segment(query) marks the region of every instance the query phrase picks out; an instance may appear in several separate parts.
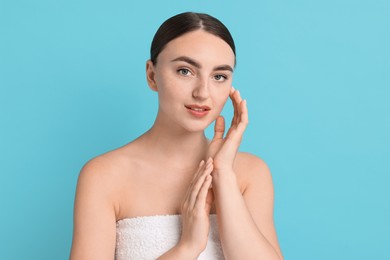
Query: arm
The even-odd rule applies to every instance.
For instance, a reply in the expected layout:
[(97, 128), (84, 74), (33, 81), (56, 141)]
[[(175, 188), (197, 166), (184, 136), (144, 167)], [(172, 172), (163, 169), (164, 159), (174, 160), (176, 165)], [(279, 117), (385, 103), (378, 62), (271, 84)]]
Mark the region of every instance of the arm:
[(109, 187), (110, 180), (108, 174), (103, 171), (103, 163), (100, 158), (95, 158), (84, 166), (80, 173), (77, 185), (74, 209), (74, 225), (72, 246), (70, 256), (70, 260), (83, 260), (114, 259), (115, 250), (116, 228), (116, 220), (114, 207), (113, 203), (112, 192)]
[(223, 117), (218, 117), (215, 124), (215, 134), (209, 148), (210, 155), (214, 158), (213, 185), (218, 218), (218, 222), (224, 254), (227, 259), (281, 259), (283, 258), (278, 245), (273, 223), (273, 189), (272, 182), (268, 168), (261, 160), (253, 158), (239, 165), (248, 165), (243, 171), (248, 178), (248, 184), (243, 196), (238, 185), (235, 170), (233, 166), (242, 137), (248, 123), (248, 114), (246, 105), (246, 101), (242, 99), (239, 93), (232, 86), (230, 95), (234, 108), (234, 115), (230, 127), (224, 139), (225, 125)]
[(229, 172), (213, 173), (213, 184), (220, 231), (222, 245), (226, 259), (283, 259), (278, 243), (273, 221), (273, 188), (271, 176), (267, 165), (258, 158), (246, 156), (245, 160), (247, 180), (248, 185), (242, 195), (236, 180), (236, 176), (234, 172)]
[(213, 169), (211, 157), (206, 163), (201, 162), (189, 186), (181, 208), (182, 214), (182, 232), (180, 240), (178, 244), (170, 250), (158, 258), (159, 260), (170, 259), (168, 260), (177, 259), (197, 259), (201, 253), (206, 248), (210, 224), (209, 221), (209, 216), (211, 205), (213, 199), (212, 194), (209, 190), (212, 180), (211, 173)]

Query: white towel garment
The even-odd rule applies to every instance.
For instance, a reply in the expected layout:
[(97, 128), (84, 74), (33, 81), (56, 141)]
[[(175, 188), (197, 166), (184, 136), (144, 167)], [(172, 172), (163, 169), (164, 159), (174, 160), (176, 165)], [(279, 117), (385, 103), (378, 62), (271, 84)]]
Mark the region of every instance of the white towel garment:
[[(115, 260), (154, 260), (166, 252), (177, 244), (180, 238), (181, 232), (181, 215), (158, 215), (156, 216), (149, 216), (143, 217), (127, 218), (117, 221), (116, 228), (116, 243)], [(215, 260), (224, 259), (220, 241), (216, 219), (216, 214), (210, 215), (210, 228), (207, 246), (205, 250), (200, 255), (198, 260)]]

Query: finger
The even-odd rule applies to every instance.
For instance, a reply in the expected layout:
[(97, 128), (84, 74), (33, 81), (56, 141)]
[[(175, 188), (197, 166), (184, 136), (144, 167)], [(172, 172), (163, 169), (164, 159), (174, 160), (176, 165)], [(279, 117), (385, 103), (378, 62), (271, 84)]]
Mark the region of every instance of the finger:
[(189, 186), (188, 187), (186, 193), (184, 197), (183, 203), (186, 203), (184, 202), (189, 200), (190, 193), (191, 195), (192, 188), (196, 179), (198, 178), (200, 173), (203, 172), (204, 169), (206, 164), (204, 160), (202, 160), (199, 165), (199, 166), (192, 179)]
[(230, 99), (236, 90), (233, 86), (231, 86), (229, 94)]
[(213, 203), (215, 199), (214, 196), (214, 192), (212, 186), (212, 181), (211, 179), (211, 183), (208, 189), (208, 191), (206, 197), (206, 211), (209, 215), (212, 206), (212, 202)]
[(228, 130), (230, 130), (226, 136), (226, 139), (229, 139), (234, 141), (240, 143), (243, 135), (248, 123), (248, 112), (246, 102), (246, 100), (242, 100), (240, 104), (241, 109), (240, 121), (237, 126), (236, 128), (232, 128)]
[(241, 111), (242, 111), (241, 116), (241, 121), (245, 123), (246, 124), (248, 124), (249, 123), (248, 116), (247, 102), (245, 98), (241, 103), (242, 103), (241, 106), (242, 106)]
[(204, 172), (199, 178), (193, 187), (189, 198), (189, 202), (188, 205), (191, 210), (192, 207), (193, 209), (196, 202), (198, 195), (207, 176), (210, 175), (213, 169), (212, 163), (208, 164), (204, 171)]
[(237, 108), (236, 115), (234, 125), (237, 126), (240, 121), (241, 113), (241, 108), (240, 104), (242, 100), (239, 90), (237, 90), (234, 96), (234, 101), (236, 105), (236, 110)]
[(233, 89), (233, 91), (231, 91), (229, 96), (231, 100), (233, 107), (233, 113), (234, 111), (233, 117), (231, 122), (231, 126), (233, 126), (235, 123), (237, 116), (238, 116), (237, 111), (237, 105), (235, 101), (235, 95), (237, 91), (238, 90)]
[(194, 208), (201, 209), (206, 209), (206, 213), (210, 211), (211, 204), (207, 204), (207, 207), (206, 205), (207, 195), (209, 191), (210, 186), (212, 182), (212, 176), (208, 174), (203, 183), (198, 195), (195, 203)]
[(196, 172), (193, 177), (191, 182), (194, 181), (194, 180), (199, 174), (202, 170), (202, 167), (203, 169), (206, 163), (204, 160), (201, 160), (201, 161)]
[(204, 170), (209, 162), (210, 158), (209, 159), (206, 163), (203, 159), (201, 162), (190, 183), (187, 189), (186, 195), (185, 196), (185, 200), (189, 200), (190, 195), (192, 191), (193, 187), (195, 184), (200, 175), (204, 172)]
[(188, 191), (190, 195), (191, 191), (197, 180), (202, 174), (207, 166), (209, 162), (209, 160), (205, 161), (203, 160), (202, 159), (203, 163), (201, 162), (200, 166), (197, 171), (194, 175), (188, 188)]
[(246, 100), (243, 100), (240, 104), (241, 110), (240, 121), (237, 127), (238, 133), (242, 135), (244, 131), (245, 130), (248, 123), (248, 115), (247, 104)]
[(189, 186), (188, 190), (189, 196), (189, 200), (190, 198), (190, 197), (196, 187), (197, 183), (199, 183), (200, 179), (204, 178), (204, 175), (205, 177), (207, 171), (210, 166), (212, 166), (212, 159), (210, 156), (209, 158), (203, 165), (199, 170)]
[(231, 122), (231, 125), (226, 135), (226, 137), (230, 136), (232, 132), (237, 126), (239, 122), (239, 118), (240, 116), (239, 111), (241, 111), (241, 109), (239, 109), (239, 105), (238, 100), (239, 97), (236, 95), (239, 95), (239, 91), (237, 90), (235, 90), (233, 94), (232, 92), (231, 99), (234, 109), (234, 115)]
[(224, 117), (222, 116), (218, 116), (215, 122), (214, 129), (214, 135), (213, 140), (223, 139), (224, 134), (225, 130), (225, 124)]

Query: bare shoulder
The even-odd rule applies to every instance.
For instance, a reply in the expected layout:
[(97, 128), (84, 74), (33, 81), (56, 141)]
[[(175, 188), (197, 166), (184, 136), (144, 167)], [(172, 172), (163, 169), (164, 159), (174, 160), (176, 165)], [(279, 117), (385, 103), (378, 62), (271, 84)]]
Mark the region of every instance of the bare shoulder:
[(108, 190), (110, 186), (109, 184), (113, 182), (113, 176), (115, 165), (114, 161), (104, 154), (105, 155), (100, 155), (91, 159), (85, 163), (81, 170), (79, 174), (78, 181), (78, 187), (81, 186), (80, 188), (87, 186), (91, 187), (94, 186), (101, 191)]
[(86, 162), (82, 168), (80, 172), (78, 181), (78, 185), (97, 185), (102, 186), (108, 188), (108, 184), (112, 182), (117, 164), (115, 163), (119, 160), (114, 156), (113, 152), (109, 152), (95, 157)]
[(263, 172), (261, 173), (269, 174), (269, 170), (268, 166), (264, 160), (257, 156), (250, 153), (244, 152), (239, 152), (236, 157), (236, 161), (235, 162), (239, 168), (244, 168), (247, 170), (254, 169), (252, 170)]
[(99, 155), (89, 160), (84, 166), (82, 170), (88, 171), (96, 172), (96, 175), (101, 175), (102, 178), (111, 177), (122, 170), (130, 168), (133, 166), (139, 156), (138, 152), (141, 145), (138, 145), (137, 139), (125, 145)]
[(124, 148), (121, 147), (116, 149), (97, 156), (91, 159), (85, 163), (81, 170), (81, 175), (93, 175), (97, 178), (101, 177), (102, 178), (106, 178), (116, 170), (121, 167), (125, 166), (124, 164), (130, 161), (126, 157), (123, 150)]
[(71, 255), (70, 259), (108, 259), (113, 258), (115, 250), (115, 229), (118, 210), (119, 210), (118, 197), (120, 197), (120, 191), (119, 187), (121, 172), (127, 163), (120, 150), (116, 150), (95, 157), (88, 161), (82, 168), (79, 175), (77, 184), (74, 208), (74, 228)]
[(270, 242), (281, 257), (282, 259), (282, 254), (280, 248), (274, 224), (273, 216), (274, 200), (274, 190), (271, 173), (269, 168), (265, 161), (254, 155), (247, 153), (238, 153), (235, 162), (236, 173), (239, 179), (241, 178), (245, 186), (244, 190), (242, 194), (248, 209), (257, 226), (262, 233)]
[[(123, 176), (123, 171), (128, 163), (125, 159), (120, 149), (118, 149), (97, 156), (86, 162), (80, 171), (77, 182), (75, 210), (76, 214), (78, 209), (77, 206), (79, 201), (83, 202), (82, 204), (86, 204), (91, 205), (95, 203), (105, 206), (107, 214), (116, 216), (118, 209), (117, 199), (118, 197), (118, 186), (121, 182), (121, 176)], [(86, 209), (85, 205), (84, 205), (80, 211)]]
[(244, 187), (244, 191), (251, 185), (261, 186), (261, 188), (272, 188), (272, 179), (271, 172), (269, 167), (265, 161), (259, 157), (250, 153), (244, 152), (239, 152), (236, 157), (235, 164), (234, 162), (234, 167), (240, 181)]
[[(114, 195), (114, 180), (112, 172), (112, 162), (104, 156), (98, 156), (91, 159), (84, 165), (80, 171), (78, 178), (76, 190), (75, 205), (74, 211), (76, 223), (78, 219), (83, 219), (89, 212), (92, 218), (92, 211), (104, 212), (108, 216), (115, 216)], [(100, 205), (99, 210), (97, 210), (97, 205)]]
[(105, 158), (99, 156), (87, 162), (82, 168), (78, 177), (74, 207), (74, 225), (72, 245), (70, 259), (105, 259), (113, 257), (115, 246), (115, 208), (113, 202), (113, 197), (111, 181), (109, 169), (109, 164)]
[(85, 186), (95, 187), (95, 190), (106, 195), (111, 201), (115, 201), (119, 186), (122, 183), (126, 173), (132, 173), (131, 169), (134, 164), (134, 160), (128, 154), (132, 147), (126, 146), (128, 147), (121, 147), (97, 156), (91, 159), (85, 163), (80, 172), (78, 181), (78, 185)]

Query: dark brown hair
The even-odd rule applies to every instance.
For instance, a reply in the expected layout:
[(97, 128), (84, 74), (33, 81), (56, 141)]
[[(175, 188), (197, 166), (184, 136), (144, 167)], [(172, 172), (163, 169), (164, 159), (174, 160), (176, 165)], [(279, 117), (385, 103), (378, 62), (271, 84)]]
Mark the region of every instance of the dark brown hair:
[(169, 42), (185, 33), (201, 29), (214, 35), (222, 39), (230, 46), (233, 51), (234, 55), (236, 55), (236, 53), (234, 41), (229, 31), (224, 24), (214, 17), (203, 13), (186, 12), (174, 16), (166, 20), (159, 28), (154, 36), (151, 46), (150, 55), (150, 59), (155, 66), (157, 63), (157, 58), (160, 53)]

